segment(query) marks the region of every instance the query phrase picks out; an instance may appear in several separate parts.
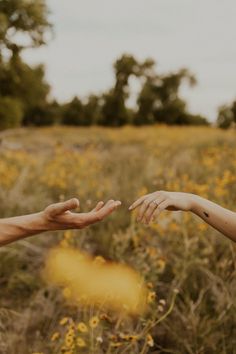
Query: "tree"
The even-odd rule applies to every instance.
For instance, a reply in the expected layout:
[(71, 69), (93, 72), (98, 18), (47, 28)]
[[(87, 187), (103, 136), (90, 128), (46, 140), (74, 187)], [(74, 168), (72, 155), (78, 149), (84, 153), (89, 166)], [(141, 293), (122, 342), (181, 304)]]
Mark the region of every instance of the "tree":
[(50, 88), (45, 79), (45, 71), (43, 66), (39, 65), (35, 67), (31, 67), (22, 61), (21, 53), (24, 49), (29, 48), (38, 47), (45, 44), (47, 32), (52, 28), (47, 19), (48, 13), (46, 4), (44, 0), (0, 0), (0, 97), (9, 97), (20, 102), (23, 110), (24, 117), (23, 121), (26, 125), (31, 123), (32, 113), (42, 111), (47, 104), (47, 99)]
[[(145, 81), (137, 100), (138, 109), (133, 122), (137, 125), (158, 123), (173, 124), (191, 124), (196, 122), (196, 116), (192, 116), (187, 112), (186, 103), (181, 97), (180, 99), (179, 90), (181, 85), (185, 80), (191, 86), (196, 85), (196, 78), (186, 69), (182, 69), (175, 73), (171, 73), (167, 75), (159, 75), (152, 69), (151, 75), (146, 76)], [(206, 120), (198, 119), (198, 124), (202, 122), (202, 123), (206, 124)], [(195, 118), (191, 122), (191, 117)]]
[[(10, 51), (10, 54), (19, 54), (23, 49), (33, 47), (38, 47), (46, 43), (46, 36), (49, 30), (51, 30), (51, 25), (48, 21), (47, 17), (49, 12), (45, 0), (0, 0), (0, 52), (2, 56), (3, 51)], [(21, 33), (22, 41), (19, 43), (18, 33)]]
[(218, 127), (224, 129), (228, 129), (231, 125), (232, 127), (233, 122), (236, 122), (235, 105), (236, 107), (235, 102), (231, 105), (224, 105), (220, 107), (219, 107), (218, 111), (217, 124)]
[(87, 99), (87, 101), (84, 105), (84, 111), (85, 119), (87, 123), (87, 125), (96, 124), (100, 124), (101, 122), (101, 104), (102, 98), (98, 96), (94, 95), (90, 95)]
[(232, 103), (231, 110), (233, 115), (233, 119), (236, 124), (236, 100)]
[(103, 95), (103, 103), (101, 111), (101, 119), (100, 124), (107, 126), (119, 127), (127, 123), (128, 123), (128, 119), (126, 106), (125, 103), (126, 95), (119, 89), (111, 89), (111, 90)]
[(84, 106), (82, 102), (78, 97), (74, 97), (73, 100), (64, 106), (63, 113), (62, 123), (66, 125), (79, 125), (86, 126), (90, 124), (90, 121), (87, 121), (86, 118), (84, 110)]
[(11, 98), (12, 97), (0, 97), (0, 130), (6, 129), (13, 128), (20, 126), (23, 115), (23, 111), (22, 106), (19, 100)]
[(130, 110), (128, 110), (126, 106), (126, 102), (129, 97), (130, 93), (129, 80), (131, 76), (135, 77), (140, 78), (144, 76), (149, 76), (152, 72), (154, 64), (153, 60), (148, 59), (143, 62), (138, 62), (132, 55), (124, 54), (114, 63), (115, 79), (115, 83), (113, 88), (103, 95), (102, 120), (103, 125), (117, 126), (121, 126), (128, 123), (132, 122), (133, 118)]
[(25, 118), (24, 124), (27, 125), (44, 126), (48, 126), (56, 124), (59, 124), (61, 121), (61, 107), (56, 100), (52, 102), (46, 103), (43, 105), (35, 106), (30, 110), (28, 119)]
[(0, 96), (10, 96), (16, 98), (21, 101), (24, 112), (24, 123), (26, 124), (30, 123), (31, 116), (32, 110), (36, 107), (40, 107), (45, 105), (50, 88), (46, 82), (44, 76), (45, 76), (44, 67), (40, 65), (33, 68), (26, 64), (22, 61), (19, 55), (13, 55), (9, 62), (2, 64), (2, 68), (0, 78)]

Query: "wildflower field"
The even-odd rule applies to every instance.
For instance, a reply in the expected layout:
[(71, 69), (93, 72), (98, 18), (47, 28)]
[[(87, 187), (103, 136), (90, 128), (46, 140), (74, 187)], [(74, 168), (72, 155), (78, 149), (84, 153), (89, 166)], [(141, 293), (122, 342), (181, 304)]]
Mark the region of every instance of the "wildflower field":
[[(89, 210), (98, 200), (117, 199), (122, 200), (122, 206), (111, 216), (102, 222), (84, 230), (47, 233), (0, 248), (0, 354), (75, 354), (79, 353), (104, 354), (139, 354), (149, 353), (198, 354), (236, 354), (236, 246), (190, 213), (163, 212), (155, 223), (148, 226), (137, 224), (134, 214), (128, 212), (128, 206), (140, 195), (157, 190), (170, 190), (197, 193), (235, 211), (236, 207), (236, 131), (223, 131), (208, 127), (177, 127), (154, 126), (142, 128), (126, 127), (121, 129), (89, 128), (67, 128), (63, 127), (17, 130), (0, 134), (0, 218), (39, 211), (50, 203), (78, 196), (83, 211)], [(140, 315), (116, 311), (100, 306), (71, 303), (69, 288), (62, 289), (44, 280), (43, 271), (48, 253), (55, 246), (79, 250), (91, 256), (94, 262), (102, 263), (113, 262), (130, 266), (142, 276), (148, 290), (146, 311)]]

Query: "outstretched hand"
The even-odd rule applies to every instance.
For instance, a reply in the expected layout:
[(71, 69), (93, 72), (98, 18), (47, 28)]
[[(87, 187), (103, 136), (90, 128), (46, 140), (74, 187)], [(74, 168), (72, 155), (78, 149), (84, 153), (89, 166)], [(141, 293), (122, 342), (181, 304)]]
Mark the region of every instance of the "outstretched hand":
[(131, 211), (139, 207), (138, 213), (137, 220), (138, 221), (148, 224), (152, 221), (154, 221), (163, 210), (169, 210), (176, 211), (178, 210), (187, 211), (191, 210), (192, 206), (192, 195), (187, 193), (162, 191), (158, 191), (153, 193), (148, 194), (141, 197), (132, 204), (129, 208)]
[(121, 205), (120, 201), (109, 200), (106, 204), (100, 200), (96, 206), (96, 207), (89, 212), (83, 213), (72, 212), (72, 210), (79, 208), (80, 204), (78, 199), (72, 198), (71, 200), (50, 205), (42, 212), (42, 217), (44, 225), (47, 230), (54, 230), (77, 229), (81, 229), (86, 227), (97, 222), (101, 221), (110, 214), (114, 211)]

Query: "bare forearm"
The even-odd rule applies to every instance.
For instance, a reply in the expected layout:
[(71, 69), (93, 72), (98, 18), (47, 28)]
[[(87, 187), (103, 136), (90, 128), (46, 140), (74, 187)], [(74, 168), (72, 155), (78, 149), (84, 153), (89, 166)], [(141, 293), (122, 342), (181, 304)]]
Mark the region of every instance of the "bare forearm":
[(220, 206), (210, 201), (195, 195), (192, 198), (192, 206), (191, 211), (200, 217), (207, 223), (223, 234), (228, 237), (232, 240), (236, 242), (236, 213)]
[(79, 207), (79, 201), (76, 197), (61, 203), (52, 204), (47, 207), (41, 212), (33, 214), (5, 219), (0, 219), (0, 247), (23, 238), (37, 234), (45, 231), (49, 231), (73, 229), (81, 229), (98, 222), (102, 220), (113, 212), (121, 205), (120, 201), (109, 200), (107, 203), (101, 201), (97, 203), (96, 207), (89, 212), (85, 213), (74, 213), (73, 210)]
[(37, 213), (29, 215), (21, 216), (5, 219), (0, 219), (0, 246), (2, 246), (23, 238), (37, 234), (47, 230), (46, 226), (43, 221), (42, 213)]
[(194, 194), (179, 192), (159, 191), (145, 195), (137, 199), (129, 208), (131, 211), (138, 208), (138, 215), (137, 220), (147, 224), (156, 219), (162, 211), (166, 210), (175, 211), (190, 211), (202, 218), (207, 223), (227, 237), (236, 242), (236, 213), (220, 206), (212, 202)]

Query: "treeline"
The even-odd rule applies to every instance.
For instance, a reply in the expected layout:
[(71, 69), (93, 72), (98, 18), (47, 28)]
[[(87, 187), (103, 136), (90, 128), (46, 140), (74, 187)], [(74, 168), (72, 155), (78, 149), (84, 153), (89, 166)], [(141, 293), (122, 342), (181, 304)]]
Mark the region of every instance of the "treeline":
[[(191, 85), (195, 84), (195, 78), (185, 69), (166, 75), (158, 74), (155, 70), (155, 62), (149, 59), (143, 62), (139, 62), (131, 55), (124, 55), (114, 63), (115, 82), (112, 88), (99, 96), (91, 95), (83, 101), (77, 97), (65, 104), (60, 104), (56, 101), (50, 102), (48, 98), (50, 88), (45, 79), (43, 66), (32, 68), (23, 62), (18, 52), (13, 52), (8, 62), (1, 61), (0, 86), (0, 106), (1, 128), (9, 128), (16, 125), (35, 125), (39, 126), (57, 124), (89, 126), (95, 124), (99, 125), (117, 127), (127, 124), (141, 125), (158, 123), (175, 124), (208, 124), (204, 117), (193, 115), (187, 110), (185, 101), (180, 97), (179, 90), (183, 80)], [(130, 80), (133, 76), (140, 81), (141, 90), (138, 94), (135, 109), (127, 108), (127, 101), (131, 93)]]
[[(87, 126), (95, 124), (99, 125), (117, 127), (127, 124), (141, 125), (159, 123), (183, 125), (204, 125), (208, 124), (207, 120), (200, 115), (193, 115), (188, 111), (186, 102), (180, 95), (180, 88), (183, 83), (187, 83), (191, 86), (196, 85), (196, 79), (186, 68), (173, 73), (163, 74), (157, 72), (155, 63), (151, 58), (141, 62), (131, 55), (126, 54), (117, 59), (114, 65), (114, 85), (107, 91), (100, 95), (91, 95), (83, 100), (75, 96), (71, 101), (63, 104), (50, 100), (50, 87), (45, 78), (45, 71), (43, 65), (32, 67), (22, 60), (22, 51), (28, 48), (36, 48), (47, 43), (46, 39), (51, 31), (51, 25), (48, 21), (48, 10), (44, 0), (0, 0), (0, 129), (6, 129), (22, 125), (26, 126), (33, 125), (40, 126), (58, 124)], [(127, 104), (132, 91), (131, 82), (133, 78), (139, 81), (140, 90), (132, 109)], [(18, 32), (24, 40), (19, 44)]]
[[(22, 56), (23, 49), (40, 47), (46, 43), (46, 39), (51, 30), (51, 25), (48, 21), (48, 9), (44, 0), (27, 1), (21, 0), (0, 0), (0, 130), (22, 125), (45, 125), (60, 124), (88, 126), (94, 124), (117, 127), (126, 124), (133, 124), (137, 125), (158, 123), (175, 124), (207, 124), (206, 118), (188, 112), (186, 103), (180, 96), (179, 91), (181, 84), (185, 81), (192, 85), (196, 82), (194, 77), (185, 69), (166, 75), (156, 73), (154, 61), (150, 59), (140, 62), (131, 55), (124, 55), (114, 63), (114, 84), (111, 89), (100, 95), (92, 95), (83, 100), (77, 97), (73, 98), (71, 102), (60, 104), (56, 101), (49, 101), (50, 85), (46, 82), (44, 66), (31, 67), (23, 61)], [(139, 81), (141, 89), (138, 95), (136, 104), (134, 109), (128, 108), (127, 103), (131, 92), (130, 79), (135, 77)], [(23, 43), (19, 43), (19, 33)]]

